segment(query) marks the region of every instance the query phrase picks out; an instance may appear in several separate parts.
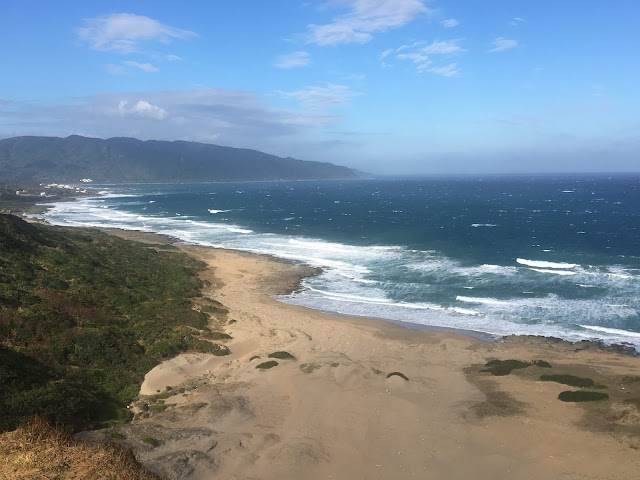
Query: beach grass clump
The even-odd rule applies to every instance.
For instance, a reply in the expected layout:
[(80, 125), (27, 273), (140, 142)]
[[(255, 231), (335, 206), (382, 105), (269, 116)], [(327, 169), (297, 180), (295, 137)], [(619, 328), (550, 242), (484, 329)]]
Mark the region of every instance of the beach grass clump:
[(142, 442), (147, 444), (154, 448), (159, 446), (160, 445), (160, 441), (152, 437), (146, 437), (141, 440)]
[[(0, 434), (0, 479), (67, 479), (76, 478), (99, 479), (158, 480), (161, 478), (145, 470), (130, 449), (113, 442), (98, 444), (89, 444), (72, 438), (68, 431), (51, 425), (38, 418), (34, 418), (15, 430)], [(123, 440), (118, 436), (111, 436), (116, 440)]]
[(250, 356), (249, 362), (251, 362), (256, 359), (259, 359), (260, 357), (259, 355), (255, 355), (251, 357)]
[(169, 406), (164, 404), (156, 404), (158, 405), (153, 405), (149, 407), (149, 412), (154, 413), (160, 413), (165, 411)]
[(409, 378), (402, 373), (400, 372), (394, 371), (396, 372), (392, 372), (387, 375), (387, 378), (389, 378), (393, 376), (397, 376), (401, 378), (406, 381), (409, 381)]
[(542, 360), (535, 360), (532, 362), (534, 366), (537, 366), (543, 368), (552, 368), (551, 364), (549, 362)]
[(278, 365), (278, 362), (274, 360), (272, 360), (270, 361), (264, 362), (257, 365), (257, 366), (254, 368), (263, 370), (270, 369)]
[(201, 311), (208, 314), (218, 314), (225, 315), (229, 313), (229, 310), (223, 307), (222, 304), (218, 304), (221, 306), (217, 306), (205, 305), (200, 308)]
[(208, 339), (211, 340), (225, 340), (232, 339), (232, 336), (226, 333), (217, 331), (206, 331), (202, 334), (202, 338)]
[(563, 384), (576, 387), (585, 388), (601, 388), (604, 386), (596, 386), (594, 380), (590, 378), (578, 377), (573, 375), (565, 374), (554, 374), (550, 375), (542, 375), (540, 378), (541, 381), (549, 381)]
[(294, 360), (295, 358), (293, 355), (288, 352), (284, 351), (279, 351), (268, 354), (268, 358), (274, 358), (282, 360)]
[(600, 401), (605, 400), (609, 398), (608, 394), (601, 392), (597, 392), (581, 390), (582, 391), (563, 391), (558, 395), (558, 399), (564, 402), (587, 402)]
[(127, 437), (123, 434), (119, 432), (115, 431), (114, 432), (110, 432), (110, 437), (115, 440), (125, 440)]
[(521, 361), (517, 360), (492, 360), (485, 364), (486, 369), (481, 370), (481, 372), (488, 372), (495, 376), (505, 376), (510, 374), (512, 370), (517, 369), (523, 369), (531, 366), (531, 363)]
[(317, 363), (304, 363), (299, 366), (299, 369), (304, 373), (310, 374), (321, 367), (321, 365)]

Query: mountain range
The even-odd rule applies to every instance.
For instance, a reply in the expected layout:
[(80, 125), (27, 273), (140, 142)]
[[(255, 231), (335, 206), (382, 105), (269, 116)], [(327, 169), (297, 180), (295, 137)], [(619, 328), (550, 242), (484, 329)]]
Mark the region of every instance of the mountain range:
[(90, 179), (96, 183), (161, 183), (239, 181), (331, 179), (347, 179), (358, 178), (363, 174), (350, 168), (327, 163), (279, 157), (254, 150), (185, 141), (143, 141), (133, 138), (121, 137), (102, 139), (72, 135), (65, 138), (29, 136), (16, 137), (0, 140), (0, 180), (30, 183), (53, 182), (77, 183), (82, 179)]

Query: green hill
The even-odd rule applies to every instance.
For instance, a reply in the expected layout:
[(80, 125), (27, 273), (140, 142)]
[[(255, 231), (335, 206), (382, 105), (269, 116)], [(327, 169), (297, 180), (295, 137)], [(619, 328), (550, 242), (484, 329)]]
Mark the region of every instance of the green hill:
[(48, 421), (75, 429), (84, 429), (129, 419), (131, 414), (125, 407), (136, 398), (144, 375), (161, 361), (189, 350), (224, 355), (229, 353), (228, 347), (206, 340), (216, 335), (208, 329), (209, 311), (226, 313), (218, 304), (199, 296), (202, 283), (198, 275), (205, 265), (184, 254), (154, 246), (124, 240), (95, 231), (30, 224), (14, 216), (0, 214), (0, 432), (13, 429), (35, 414)]
[(253, 150), (182, 141), (142, 141), (132, 138), (111, 138), (106, 140), (73, 135), (65, 138), (24, 136), (0, 140), (0, 180), (31, 183), (50, 182), (77, 182), (87, 177), (98, 183), (168, 183), (193, 182), (324, 179), (338, 179), (357, 178), (359, 173), (349, 168), (328, 163), (314, 162), (279, 157)]

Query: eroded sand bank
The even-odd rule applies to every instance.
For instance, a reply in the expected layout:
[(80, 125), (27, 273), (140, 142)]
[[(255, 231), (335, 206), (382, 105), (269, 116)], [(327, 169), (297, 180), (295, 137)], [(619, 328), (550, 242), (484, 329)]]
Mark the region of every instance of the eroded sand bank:
[[(140, 393), (150, 395), (165, 392), (168, 385), (176, 394), (164, 400), (173, 407), (119, 428), (145, 464), (170, 478), (209, 479), (542, 479), (636, 479), (640, 470), (640, 412), (624, 399), (640, 397), (640, 382), (621, 383), (623, 378), (640, 377), (640, 359), (592, 349), (577, 351), (573, 345), (526, 338), (494, 343), (451, 333), (416, 331), (381, 321), (337, 316), (278, 302), (271, 296), (290, 291), (312, 270), (256, 255), (188, 246), (181, 248), (210, 265), (203, 277), (212, 283), (204, 293), (229, 308), (225, 331), (234, 337), (226, 342), (232, 353), (224, 357), (196, 354), (183, 355), (159, 365), (147, 375)], [(556, 398), (561, 391), (578, 389), (538, 379), (549, 370), (534, 366), (501, 377), (478, 372), (489, 359), (546, 360), (554, 373), (570, 373), (609, 382), (610, 401), (596, 404), (563, 403)], [(255, 369), (271, 352), (288, 351), (296, 360), (278, 360), (278, 366), (267, 370)], [(139, 441), (149, 436), (160, 443), (154, 447)], [(397, 375), (386, 378), (390, 372), (401, 372), (409, 381)]]

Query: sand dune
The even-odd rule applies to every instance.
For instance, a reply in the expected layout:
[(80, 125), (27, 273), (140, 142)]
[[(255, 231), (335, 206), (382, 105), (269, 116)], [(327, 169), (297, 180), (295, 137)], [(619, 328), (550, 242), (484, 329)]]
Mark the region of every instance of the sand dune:
[[(531, 367), (504, 377), (478, 372), (489, 359), (547, 360), (557, 370), (616, 383), (618, 378), (640, 376), (640, 359), (592, 349), (579, 350), (567, 343), (525, 338), (493, 343), (462, 335), (412, 330), (381, 321), (337, 316), (278, 302), (271, 295), (288, 292), (311, 270), (257, 255), (196, 247), (181, 247), (211, 265), (206, 277), (212, 285), (205, 293), (230, 309), (226, 331), (234, 338), (227, 343), (232, 353), (226, 357), (197, 354), (182, 355), (158, 366), (147, 375), (140, 393), (147, 395), (165, 392), (168, 385), (175, 394), (164, 401), (175, 406), (119, 428), (145, 465), (170, 478), (209, 479), (557, 479), (636, 479), (640, 470), (640, 416), (634, 406), (615, 399), (623, 394), (610, 387), (611, 400), (604, 406), (563, 403), (556, 398), (559, 392), (572, 388), (553, 382), (538, 381), (543, 368)], [(289, 352), (295, 359), (276, 360), (279, 365), (265, 370), (255, 368), (277, 350)], [(624, 391), (640, 398), (640, 386), (632, 383)], [(155, 448), (139, 441), (148, 436), (160, 441)], [(598, 421), (618, 408), (608, 423)]]

